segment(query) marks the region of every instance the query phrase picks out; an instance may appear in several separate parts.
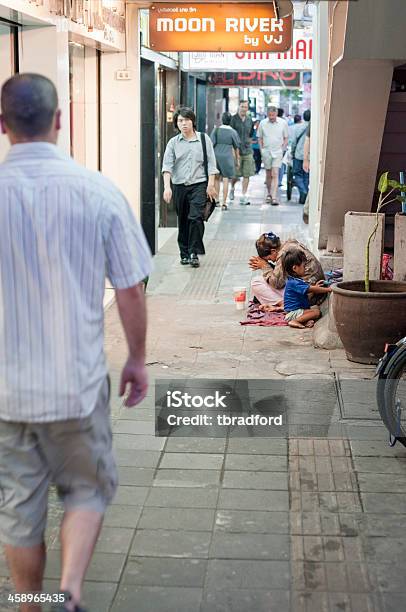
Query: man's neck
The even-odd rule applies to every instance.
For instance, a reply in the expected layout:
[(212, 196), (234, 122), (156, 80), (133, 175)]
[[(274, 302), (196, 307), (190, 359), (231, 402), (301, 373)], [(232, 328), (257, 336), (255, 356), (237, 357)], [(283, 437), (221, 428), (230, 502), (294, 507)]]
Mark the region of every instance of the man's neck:
[(240, 118), (242, 121), (246, 121), (245, 120), (247, 116), (248, 115), (242, 115), (239, 113)]
[(187, 140), (192, 140), (196, 138), (196, 133), (197, 132), (193, 131), (189, 133), (182, 134), (183, 138)]

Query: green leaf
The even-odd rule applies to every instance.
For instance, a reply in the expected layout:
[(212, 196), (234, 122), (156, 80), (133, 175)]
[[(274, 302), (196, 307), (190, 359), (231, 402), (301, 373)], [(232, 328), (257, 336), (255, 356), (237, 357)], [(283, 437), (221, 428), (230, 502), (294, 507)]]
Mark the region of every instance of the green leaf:
[(378, 191), (381, 193), (385, 193), (388, 189), (388, 176), (389, 172), (386, 172), (382, 174), (379, 180), (378, 187)]
[(396, 198), (394, 199), (398, 200), (398, 201), (403, 203), (406, 202), (406, 196), (396, 196)]
[(388, 180), (388, 183), (389, 187), (396, 189), (401, 189), (402, 187), (402, 186), (398, 181), (394, 180)]

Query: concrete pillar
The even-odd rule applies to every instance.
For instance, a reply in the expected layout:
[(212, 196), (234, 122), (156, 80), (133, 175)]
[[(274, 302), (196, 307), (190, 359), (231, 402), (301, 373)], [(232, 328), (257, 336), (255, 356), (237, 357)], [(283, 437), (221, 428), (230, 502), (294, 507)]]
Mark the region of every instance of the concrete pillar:
[(406, 215), (397, 214), (395, 217), (394, 251), (394, 280), (401, 281), (406, 281)]
[[(368, 238), (375, 224), (376, 218), (375, 213), (350, 212), (346, 213), (345, 217), (344, 232), (344, 256), (343, 277), (344, 281), (363, 280), (365, 275), (365, 251)], [(370, 270), (369, 274), (370, 280), (379, 280), (381, 276), (381, 268), (384, 240), (384, 214), (379, 212), (379, 222), (377, 230), (374, 237), (371, 241), (370, 248)]]

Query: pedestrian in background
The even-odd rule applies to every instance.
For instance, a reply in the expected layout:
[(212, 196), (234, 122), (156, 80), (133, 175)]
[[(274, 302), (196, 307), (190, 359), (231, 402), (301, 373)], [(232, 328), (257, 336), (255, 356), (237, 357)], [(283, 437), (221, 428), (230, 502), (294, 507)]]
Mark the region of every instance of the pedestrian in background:
[[(56, 89), (50, 79), (34, 74), (19, 74), (6, 81), (1, 90), (1, 127), (12, 146), (0, 170), (0, 428), (0, 534), (16, 593), (42, 592), (46, 556), (45, 535), (49, 485), (53, 483), (65, 508), (60, 531), (61, 549), (61, 602), (52, 608), (55, 612), (84, 610), (80, 605), (82, 584), (98, 538), (106, 508), (113, 498), (117, 485), (117, 473), (113, 455), (109, 404), (110, 388), (103, 347), (103, 302), (106, 272), (116, 292), (117, 305), (128, 343), (129, 356), (121, 375), (120, 396), (131, 386), (125, 405), (133, 406), (145, 397), (147, 390), (145, 359), (146, 315), (142, 280), (151, 272), (151, 255), (142, 231), (123, 195), (109, 180), (78, 165), (56, 146), (61, 120)], [(41, 605), (22, 603), (21, 612), (40, 612)]]
[(277, 108), (271, 105), (268, 109), (268, 118), (261, 121), (258, 130), (258, 135), (263, 163), (266, 170), (266, 183), (268, 195), (265, 202), (275, 205), (279, 204), (276, 198), (277, 194), (279, 174), (279, 170), (281, 166), (283, 157), (283, 150), (286, 149), (288, 141), (288, 131), (286, 121), (277, 117)]
[(306, 110), (303, 114), (303, 122), (296, 125), (293, 134), (291, 146), (293, 165), (293, 172), (295, 184), (298, 187), (300, 196), (298, 201), (302, 204), (305, 203), (309, 185), (309, 172), (305, 170), (303, 166), (304, 156), (304, 148), (305, 138), (311, 115), (310, 110)]
[[(282, 187), (283, 178), (286, 171), (286, 165), (283, 158), (282, 162), (280, 169), (279, 168), (278, 183), (278, 187)], [(289, 127), (289, 123), (288, 121), (284, 116), (284, 109), (282, 108), (278, 108), (278, 118), (279, 118), (286, 122), (287, 127)], [(284, 158), (285, 155), (287, 150), (287, 144), (283, 150), (283, 157)]]
[(238, 134), (231, 126), (231, 114), (225, 111), (222, 116), (222, 126), (214, 128), (211, 134), (211, 139), (213, 144), (217, 167), (220, 174), (216, 174), (216, 191), (219, 196), (220, 192), (220, 179), (222, 176), (223, 190), (222, 210), (227, 210), (227, 200), (229, 180), (235, 178), (236, 174), (236, 170), (239, 166), (240, 162), (239, 155), (240, 157), (239, 149), (241, 142)]
[[(255, 165), (251, 146), (252, 142), (251, 140), (253, 132), (253, 122), (251, 118), (248, 114), (249, 105), (247, 100), (240, 100), (238, 112), (232, 116), (231, 127), (236, 130), (240, 138), (241, 143), (240, 148), (240, 165), (237, 171), (237, 176), (242, 178), (242, 194), (240, 198), (240, 204), (249, 206), (250, 202), (247, 194), (250, 177), (255, 175)], [(230, 200), (234, 200), (234, 193), (235, 185), (238, 179), (233, 179), (230, 194)]]
[[(175, 129), (180, 133), (168, 141), (163, 160), (162, 170), (164, 181), (164, 199), (168, 204), (173, 197), (178, 219), (178, 242), (180, 253), (180, 264), (185, 265), (189, 264), (195, 268), (200, 266), (198, 255), (205, 254), (205, 248), (203, 243), (204, 229), (203, 214), (207, 198), (215, 200), (217, 196), (214, 181), (218, 171), (212, 143), (207, 134), (196, 132), (196, 116), (192, 109), (185, 107), (181, 107), (174, 113), (173, 122)], [(204, 160), (204, 147), (206, 147), (208, 166), (206, 175)]]
[(253, 127), (252, 142), (252, 147), (256, 170), (256, 174), (260, 173), (262, 163), (262, 159), (259, 144), (257, 133), (260, 121), (259, 119), (256, 119)]

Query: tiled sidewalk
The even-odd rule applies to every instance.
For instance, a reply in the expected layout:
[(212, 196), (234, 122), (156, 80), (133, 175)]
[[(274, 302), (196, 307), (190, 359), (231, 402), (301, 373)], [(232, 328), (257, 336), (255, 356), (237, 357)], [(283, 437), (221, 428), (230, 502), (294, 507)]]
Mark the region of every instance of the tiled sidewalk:
[[(364, 403), (356, 403), (349, 381), (372, 378), (373, 368), (349, 363), (341, 350), (331, 352), (313, 349), (310, 330), (298, 331), (286, 328), (241, 327), (231, 299), (233, 285), (248, 284), (252, 275), (245, 264), (257, 235), (270, 228), (284, 236), (301, 235), (301, 206), (286, 203), (277, 209), (262, 204), (263, 184), (260, 176), (252, 188), (252, 207), (233, 206), (228, 212), (218, 212), (207, 227), (207, 254), (199, 271), (179, 267), (175, 239), (169, 239), (156, 259), (156, 269), (148, 287), (149, 329), (147, 360), (152, 384), (147, 398), (139, 408), (128, 410), (113, 396), (114, 440), (120, 473), (120, 488), (107, 516), (85, 587), (85, 598), (90, 612), (399, 612), (405, 608), (406, 520), (406, 453), (400, 446), (390, 450), (373, 402), (374, 381), (366, 383)], [(207, 438), (154, 438), (154, 379), (167, 378), (270, 379), (287, 384), (290, 391), (290, 439), (245, 437)], [(106, 345), (115, 391), (126, 352), (125, 342), (114, 305), (106, 313)], [(59, 568), (57, 530), (61, 510), (53, 502), (49, 530), (49, 551), (46, 588), (56, 588)], [(311, 401), (306, 391), (310, 382), (315, 387)], [(0, 561), (0, 575), (6, 577), (5, 565)]]

